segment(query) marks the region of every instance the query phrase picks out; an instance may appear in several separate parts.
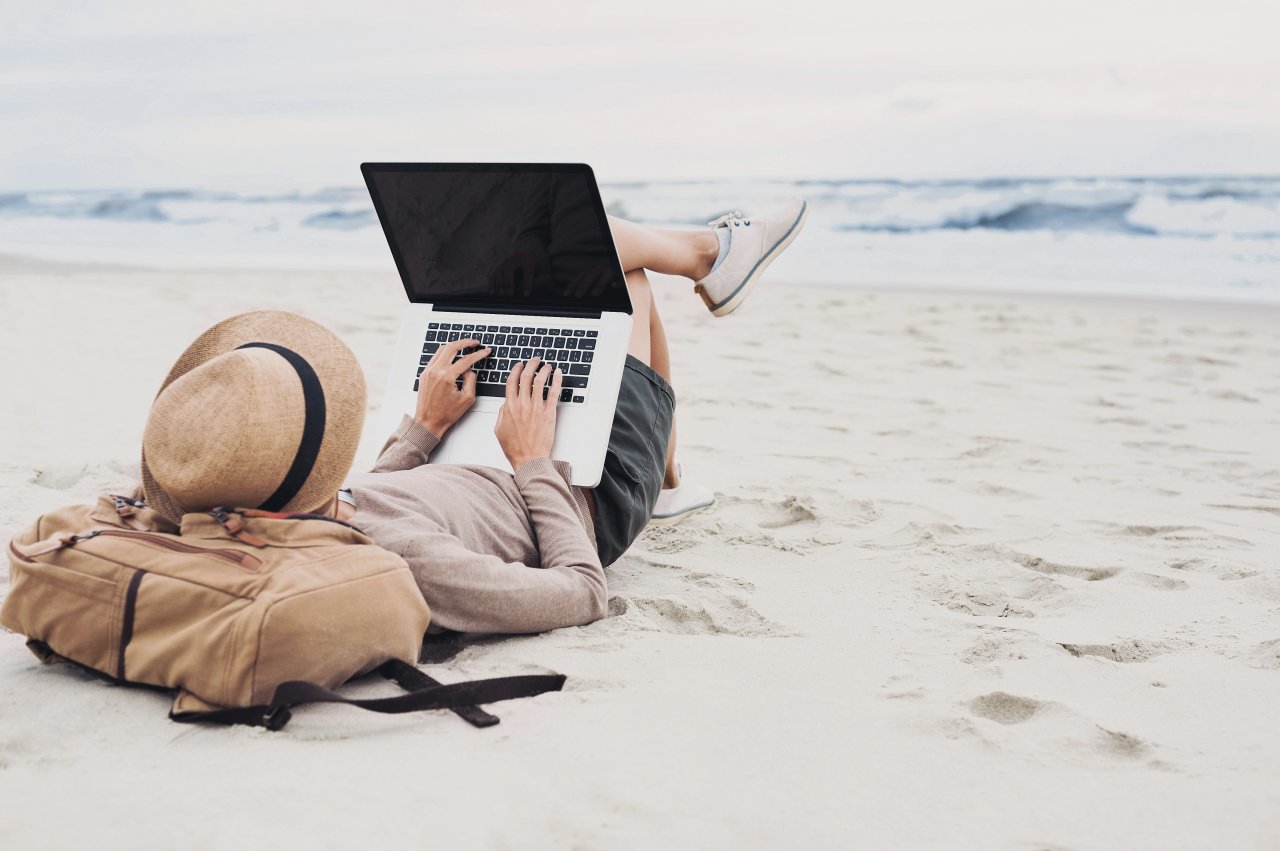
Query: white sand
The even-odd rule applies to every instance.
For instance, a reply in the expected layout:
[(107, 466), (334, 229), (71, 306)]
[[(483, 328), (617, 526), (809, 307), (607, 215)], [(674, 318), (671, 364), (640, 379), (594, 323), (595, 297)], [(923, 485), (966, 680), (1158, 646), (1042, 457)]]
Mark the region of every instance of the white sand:
[[(36, 664), (17, 635), (0, 635), (0, 848), (518, 847), (644, 848), (671, 847), (1277, 848), (1280, 831), (1280, 312), (1194, 305), (797, 289), (770, 282), (731, 320), (713, 321), (683, 287), (663, 294), (676, 359), (682, 456), (688, 473), (715, 487), (719, 505), (682, 526), (648, 533), (610, 573), (611, 617), (588, 627), (474, 644), (433, 670), (444, 680), (555, 669), (570, 676), (567, 692), (493, 707), (504, 723), (478, 732), (448, 713), (383, 718), (340, 707), (303, 708), (284, 732), (183, 727), (167, 721), (164, 696), (114, 687)], [(131, 483), (146, 406), (173, 358), (200, 329), (238, 310), (269, 306), (301, 310), (335, 328), (360, 354), (377, 404), (402, 294), (391, 274), (158, 272), (43, 266), (9, 260), (0, 265), (0, 356), (6, 412), (0, 422), (0, 533), (7, 537), (40, 512)], [(360, 463), (367, 463), (384, 435), (366, 433)], [(369, 681), (357, 693), (394, 693), (394, 687)]]

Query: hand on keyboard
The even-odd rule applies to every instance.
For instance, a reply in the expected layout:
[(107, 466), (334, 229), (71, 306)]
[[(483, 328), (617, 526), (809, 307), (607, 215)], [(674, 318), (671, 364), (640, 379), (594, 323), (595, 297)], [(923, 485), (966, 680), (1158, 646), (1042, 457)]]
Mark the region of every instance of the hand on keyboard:
[[(548, 327), (433, 322), (428, 326), (413, 388), (416, 394), (420, 389), (420, 377), (434, 357), (446, 346), (456, 343), (462, 346), (450, 348), (452, 358), (458, 359), (470, 356), (478, 345), (486, 348), (488, 356), (472, 362), (476, 376), (475, 395), (504, 398), (508, 377), (515, 364), (528, 361), (535, 357), (546, 364), (554, 364), (564, 377), (559, 399), (561, 404), (581, 404), (585, 402), (598, 336), (595, 329), (554, 327), (557, 323), (549, 323)], [(462, 378), (457, 378), (458, 389), (463, 387)]]
[(479, 344), (478, 340), (466, 338), (443, 344), (431, 357), (420, 375), (415, 420), (440, 438), (475, 402), (477, 377), (471, 366), (491, 353), (489, 348), (480, 348), (454, 361), (455, 356), (462, 350)]
[(551, 365), (542, 363), (535, 357), (528, 363), (515, 364), (507, 380), (505, 399), (498, 416), (494, 432), (514, 471), (531, 459), (550, 456), (554, 440), (558, 398), (564, 375)]

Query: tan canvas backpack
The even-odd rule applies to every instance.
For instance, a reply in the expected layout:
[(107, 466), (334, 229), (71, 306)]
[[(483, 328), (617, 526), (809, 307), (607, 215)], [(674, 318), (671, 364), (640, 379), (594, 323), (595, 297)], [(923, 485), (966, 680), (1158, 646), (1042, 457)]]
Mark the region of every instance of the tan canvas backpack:
[[(563, 676), (507, 677), (442, 686), (416, 668), (430, 612), (405, 562), (353, 527), (327, 517), (224, 509), (184, 516), (180, 529), (143, 504), (123, 496), (104, 496), (94, 505), (71, 506), (46, 514), (9, 544), (11, 587), (0, 611), (0, 625), (28, 637), (28, 645), (44, 662), (64, 658), (118, 682), (174, 689), (176, 693), (171, 719), (255, 724), (279, 730), (289, 718), (291, 706), (308, 702), (343, 702), (386, 713), (448, 707), (480, 727), (497, 721), (474, 705), (560, 689)], [(374, 700), (350, 700), (330, 691), (347, 679), (376, 670), (412, 693)]]

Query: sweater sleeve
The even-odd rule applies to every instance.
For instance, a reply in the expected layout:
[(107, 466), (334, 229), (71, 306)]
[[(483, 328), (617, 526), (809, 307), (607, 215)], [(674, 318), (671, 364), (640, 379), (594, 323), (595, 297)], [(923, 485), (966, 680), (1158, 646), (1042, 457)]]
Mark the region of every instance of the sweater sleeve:
[(458, 538), (445, 532), (420, 533), (395, 541), (382, 539), (378, 542), (400, 553), (406, 559), (424, 596), (433, 612), (433, 625), (462, 632), (527, 633), (590, 623), (606, 615), (607, 591), (604, 572), (597, 553), (575, 511), (566, 464), (543, 458), (529, 461), (515, 473), (516, 484), (530, 511), (542, 562), (540, 566), (504, 562), (500, 557), (469, 551)]
[(384, 445), (372, 469), (373, 472), (385, 472), (409, 469), (427, 464), (430, 454), (440, 442), (440, 438), (428, 430), (411, 417), (405, 414), (400, 425)]

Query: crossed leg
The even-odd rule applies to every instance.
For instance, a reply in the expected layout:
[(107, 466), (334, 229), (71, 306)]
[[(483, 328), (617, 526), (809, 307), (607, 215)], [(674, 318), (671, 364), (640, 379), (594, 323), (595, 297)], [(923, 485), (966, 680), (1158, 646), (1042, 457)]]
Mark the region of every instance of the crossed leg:
[[(712, 229), (668, 230), (649, 227), (609, 216), (611, 232), (624, 270), (633, 308), (633, 326), (628, 352), (649, 365), (671, 384), (672, 379), (671, 358), (666, 335), (645, 269), (698, 281), (709, 273), (719, 251), (719, 241)], [(679, 476), (675, 461), (676, 443), (676, 427), (674, 419), (666, 457), (663, 488), (672, 488), (679, 484)]]
[[(751, 221), (737, 212), (718, 218), (707, 228), (684, 230), (659, 229), (609, 216), (609, 226), (624, 272), (633, 307), (633, 326), (628, 350), (631, 355), (644, 362), (670, 382), (672, 377), (671, 352), (646, 271), (685, 278), (697, 284), (703, 301), (717, 317), (733, 311), (746, 293), (737, 296), (792, 239), (804, 222), (808, 205), (801, 199), (791, 199), (782, 220), (761, 219), (742, 244), (746, 247), (735, 254), (730, 250), (723, 267), (716, 266), (723, 239), (728, 246), (732, 235), (729, 228), (750, 227)], [(670, 500), (663, 508), (662, 522), (674, 522), (715, 500), (708, 490), (689, 483), (679, 489), (679, 471), (675, 463), (676, 431), (674, 419), (665, 461), (663, 488)], [(721, 268), (721, 274), (713, 282), (713, 268)], [(710, 295), (708, 289), (721, 290), (736, 287)], [(679, 498), (687, 493), (689, 499), (682, 504)]]
[[(691, 230), (674, 230), (654, 228), (610, 216), (609, 225), (624, 270), (633, 308), (633, 326), (628, 352), (650, 366), (670, 383), (672, 379), (671, 358), (664, 327), (659, 315), (646, 270), (662, 274), (678, 276), (697, 281), (709, 274), (720, 250), (720, 241), (710, 228)], [(663, 487), (672, 488), (680, 483), (675, 461), (676, 429), (674, 421), (668, 445)]]
[(691, 230), (670, 230), (649, 227), (610, 216), (609, 225), (624, 271), (646, 269), (658, 273), (685, 277), (696, 282), (709, 273), (719, 251), (719, 240), (710, 228)]

